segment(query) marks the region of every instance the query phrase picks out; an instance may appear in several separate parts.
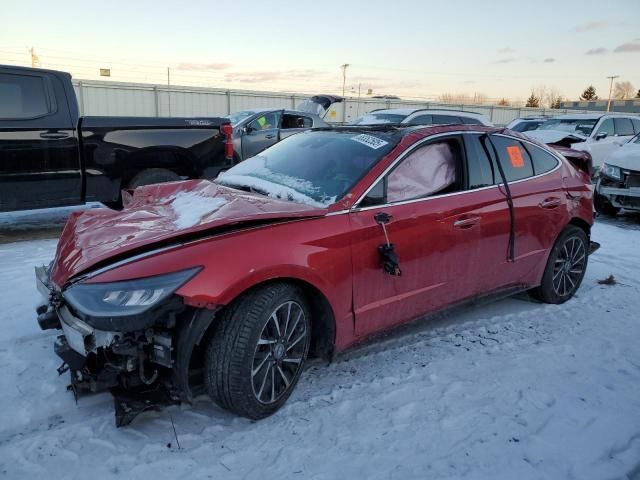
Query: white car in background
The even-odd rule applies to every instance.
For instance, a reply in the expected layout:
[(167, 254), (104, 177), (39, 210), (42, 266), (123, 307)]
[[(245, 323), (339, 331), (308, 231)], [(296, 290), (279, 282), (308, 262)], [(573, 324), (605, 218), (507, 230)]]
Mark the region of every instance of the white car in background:
[(547, 120), (551, 117), (548, 116), (528, 116), (514, 119), (505, 127), (513, 131), (520, 132), (525, 132), (536, 129)]
[(525, 135), (547, 144), (552, 144), (569, 147), (576, 150), (585, 151), (591, 154), (594, 168), (601, 166), (613, 152), (640, 132), (640, 116), (628, 114), (569, 114), (554, 117), (547, 120), (535, 130), (527, 131)]
[(391, 123), (415, 125), (450, 124), (473, 124), (477, 125), (494, 126), (484, 115), (472, 112), (454, 110), (434, 109), (424, 109), (408, 108), (406, 109), (384, 109), (374, 110), (350, 122), (351, 125), (364, 125), (387, 124)]
[(599, 213), (607, 215), (616, 215), (621, 208), (633, 210), (640, 210), (640, 133), (616, 150), (606, 161), (599, 170), (596, 183), (594, 201), (594, 206)]

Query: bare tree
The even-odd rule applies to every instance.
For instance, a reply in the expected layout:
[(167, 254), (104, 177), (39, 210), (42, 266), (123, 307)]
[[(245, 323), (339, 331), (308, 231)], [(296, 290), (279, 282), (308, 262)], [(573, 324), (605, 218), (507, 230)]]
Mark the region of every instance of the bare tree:
[(511, 105), (510, 101), (504, 98), (502, 98), (498, 101), (498, 105), (501, 106), (509, 106)]
[(546, 95), (543, 99), (543, 104), (549, 108), (560, 108), (560, 104), (562, 97), (556, 89), (552, 87), (547, 90)]
[(635, 90), (635, 87), (628, 80), (623, 82), (616, 82), (614, 87), (613, 98), (620, 100), (625, 100), (633, 98)]
[(480, 93), (475, 93), (471, 95), (464, 93), (444, 93), (438, 96), (438, 100), (443, 103), (454, 104), (483, 104), (488, 102), (489, 98), (486, 94)]

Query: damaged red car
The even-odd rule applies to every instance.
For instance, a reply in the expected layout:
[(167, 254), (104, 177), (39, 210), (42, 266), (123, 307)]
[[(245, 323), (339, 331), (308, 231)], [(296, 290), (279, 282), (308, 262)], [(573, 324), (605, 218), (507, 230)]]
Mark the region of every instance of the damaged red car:
[(225, 409), (256, 420), (277, 411), (290, 396), (310, 355), (331, 359), (338, 352), (381, 331), (458, 305), (527, 291), (542, 302), (561, 303), (571, 298), (580, 286), (591, 250), (592, 190), (583, 154), (564, 149), (563, 154), (511, 131), (472, 125), (417, 127), (385, 125), (327, 128), (296, 134), (233, 168), (214, 181), (196, 180), (140, 187), (125, 199), (124, 210), (94, 209), (72, 215), (63, 232), (52, 264), (37, 269), (37, 282), (48, 301), (37, 310), (41, 328), (62, 330), (54, 346), (63, 363), (58, 372), (70, 372), (72, 390), (78, 395), (107, 389), (114, 393), (117, 425), (127, 424), (140, 411), (167, 403), (188, 401), (204, 392)]

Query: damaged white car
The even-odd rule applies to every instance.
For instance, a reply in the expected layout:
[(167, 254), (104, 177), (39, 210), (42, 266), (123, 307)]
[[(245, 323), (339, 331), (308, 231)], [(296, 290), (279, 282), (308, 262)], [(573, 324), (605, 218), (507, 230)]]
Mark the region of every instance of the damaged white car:
[(617, 114), (572, 114), (554, 117), (541, 124), (538, 129), (524, 132), (525, 135), (547, 144), (567, 147), (576, 150), (588, 152), (591, 156), (594, 167), (599, 167), (615, 152), (618, 147), (627, 142), (635, 135), (640, 132), (640, 116)]
[(611, 155), (599, 170), (595, 188), (594, 207), (600, 213), (606, 215), (616, 215), (622, 208), (640, 211), (640, 133), (622, 146)]

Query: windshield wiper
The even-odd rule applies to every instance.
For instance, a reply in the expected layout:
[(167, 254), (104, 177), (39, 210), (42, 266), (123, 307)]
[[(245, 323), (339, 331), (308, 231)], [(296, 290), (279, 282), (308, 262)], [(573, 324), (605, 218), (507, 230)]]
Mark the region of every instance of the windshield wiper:
[(227, 182), (223, 183), (220, 183), (221, 185), (238, 190), (247, 192), (252, 193), (256, 193), (261, 195), (268, 196), (268, 192), (264, 190), (249, 186), (249, 185), (230, 183), (225, 183)]

